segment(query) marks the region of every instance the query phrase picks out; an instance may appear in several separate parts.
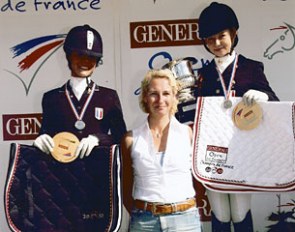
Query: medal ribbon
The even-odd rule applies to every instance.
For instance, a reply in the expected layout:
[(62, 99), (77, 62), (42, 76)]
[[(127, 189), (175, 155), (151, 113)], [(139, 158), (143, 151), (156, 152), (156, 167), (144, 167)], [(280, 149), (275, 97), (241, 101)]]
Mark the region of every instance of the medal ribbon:
[(77, 120), (82, 120), (82, 119), (84, 116), (86, 110), (92, 97), (94, 93), (95, 88), (95, 84), (93, 84), (91, 91), (91, 92), (88, 97), (83, 107), (80, 116), (78, 113), (71, 99), (69, 92), (67, 88), (67, 84), (65, 87), (65, 91), (67, 99)]
[(216, 69), (218, 73), (219, 77), (221, 81), (222, 87), (226, 101), (227, 100), (230, 98), (230, 91), (232, 87), (234, 78), (235, 76), (237, 65), (238, 60), (238, 56), (237, 54), (234, 60), (234, 63), (231, 75), (230, 80), (228, 87), (228, 89), (226, 89), (225, 82), (223, 77), (220, 71), (217, 67), (216, 65)]

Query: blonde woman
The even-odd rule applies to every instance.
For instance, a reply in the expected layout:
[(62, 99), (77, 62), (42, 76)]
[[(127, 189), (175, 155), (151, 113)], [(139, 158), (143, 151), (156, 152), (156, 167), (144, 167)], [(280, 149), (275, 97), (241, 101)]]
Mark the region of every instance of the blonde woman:
[(131, 215), (130, 227), (130, 231), (178, 231), (176, 232), (187, 231), (196, 232), (201, 230), (198, 210), (196, 204), (191, 172), (191, 148), (192, 132), (191, 128), (178, 122), (174, 116), (177, 109), (177, 100), (178, 84), (170, 70), (166, 69), (162, 70), (149, 70), (141, 83), (140, 107), (147, 115), (145, 122), (137, 128), (131, 131), (127, 132), (122, 141), (123, 171), (124, 205)]

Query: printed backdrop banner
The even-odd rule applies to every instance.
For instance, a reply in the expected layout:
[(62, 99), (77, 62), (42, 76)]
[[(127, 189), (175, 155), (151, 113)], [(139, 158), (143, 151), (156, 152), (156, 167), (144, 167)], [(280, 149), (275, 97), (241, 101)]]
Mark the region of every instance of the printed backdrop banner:
[[(203, 47), (197, 36), (197, 19), (202, 9), (211, 2), (206, 0), (84, 0), (1, 0), (0, 5), (0, 47), (1, 51), (0, 62), (0, 92), (1, 132), (0, 143), (1, 151), (0, 186), (2, 199), (5, 179), (7, 172), (10, 144), (14, 142), (18, 143), (31, 144), (37, 135), (42, 121), (41, 102), (43, 93), (53, 88), (61, 86), (70, 76), (62, 46), (63, 41), (69, 29), (74, 26), (88, 24), (97, 29), (101, 34), (103, 41), (103, 64), (98, 67), (91, 78), (100, 85), (116, 89), (120, 97), (128, 129), (133, 128), (143, 121), (145, 116), (140, 110), (138, 104), (138, 98), (140, 82), (148, 69), (161, 67), (172, 60), (189, 56), (193, 62), (193, 67), (196, 74), (199, 68), (205, 65), (212, 57)], [(295, 97), (295, 48), (295, 2), (291, 0), (219, 0), (233, 7), (238, 17), (240, 25), (237, 52), (253, 59), (262, 61), (265, 66), (265, 72), (270, 84), (281, 100), (294, 101)], [(255, 231), (267, 231), (267, 226), (273, 227), (282, 222), (269, 219), (270, 215), (292, 212), (294, 208), (294, 193), (279, 193), (254, 194), (252, 199)], [(3, 200), (0, 204), (0, 231), (9, 231), (4, 215)], [(211, 219), (207, 201), (201, 201), (200, 207), (204, 218)], [(126, 231), (126, 221), (123, 220), (122, 231)]]

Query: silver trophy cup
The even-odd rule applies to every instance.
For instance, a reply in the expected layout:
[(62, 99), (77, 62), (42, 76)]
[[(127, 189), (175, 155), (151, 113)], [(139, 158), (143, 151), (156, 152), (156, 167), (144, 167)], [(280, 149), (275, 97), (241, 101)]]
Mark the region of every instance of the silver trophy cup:
[(178, 100), (179, 102), (178, 107), (178, 111), (176, 116), (180, 122), (186, 122), (193, 121), (194, 119), (196, 100), (195, 92), (196, 86), (196, 81), (197, 79), (195, 75), (193, 70), (191, 61), (186, 58), (174, 60), (164, 65), (163, 68), (167, 68), (171, 70), (174, 75), (176, 79), (180, 84), (180, 90), (178, 94)]

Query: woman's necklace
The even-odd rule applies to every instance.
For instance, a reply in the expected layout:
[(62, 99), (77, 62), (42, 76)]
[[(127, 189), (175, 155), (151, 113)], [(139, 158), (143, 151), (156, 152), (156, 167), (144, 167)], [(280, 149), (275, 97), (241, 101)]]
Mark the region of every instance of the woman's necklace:
[(164, 127), (160, 125), (159, 124), (157, 121), (158, 126), (153, 127), (155, 128), (150, 128), (150, 130), (152, 134), (153, 137), (157, 139), (160, 139), (167, 134), (168, 129), (169, 125), (169, 120), (167, 125), (166, 123), (162, 124), (164, 123), (161, 124), (165, 126)]
[(158, 139), (162, 137), (162, 132), (153, 131), (152, 129), (152, 133), (153, 137), (157, 138)]
[(154, 137), (158, 139), (162, 138), (165, 133), (165, 129), (162, 131), (156, 131), (152, 130), (152, 133)]
[(163, 134), (159, 132), (155, 132), (156, 138), (160, 138), (162, 135)]

